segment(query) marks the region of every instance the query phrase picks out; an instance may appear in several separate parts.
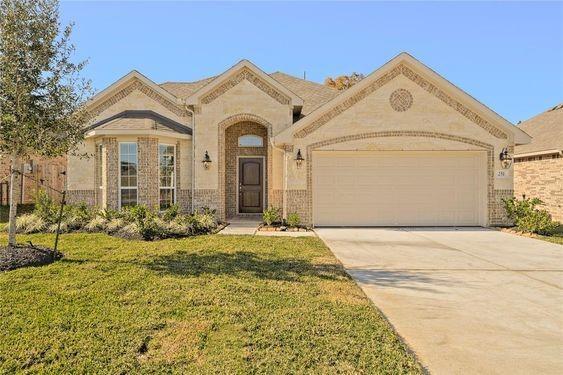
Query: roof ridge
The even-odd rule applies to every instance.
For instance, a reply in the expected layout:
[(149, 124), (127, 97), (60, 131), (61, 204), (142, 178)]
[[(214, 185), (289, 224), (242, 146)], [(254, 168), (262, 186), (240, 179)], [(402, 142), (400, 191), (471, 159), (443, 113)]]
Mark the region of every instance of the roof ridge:
[(167, 81), (159, 83), (158, 85), (171, 84), (193, 84), (212, 79), (216, 78), (218, 76), (214, 75), (216, 76), (212, 76), (204, 78), (203, 78), (193, 81)]
[(339, 91), (335, 89), (322, 83), (317, 82), (298, 77), (291, 74), (286, 73), (279, 70), (269, 74), (270, 76), (277, 73), (280, 74), (302, 81), (309, 83), (316, 84), (314, 85), (322, 86), (335, 91)]

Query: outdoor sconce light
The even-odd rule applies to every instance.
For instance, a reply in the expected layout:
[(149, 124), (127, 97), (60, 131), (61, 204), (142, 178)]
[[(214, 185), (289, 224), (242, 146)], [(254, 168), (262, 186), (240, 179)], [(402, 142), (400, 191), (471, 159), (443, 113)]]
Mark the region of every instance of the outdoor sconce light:
[(295, 160), (297, 168), (299, 168), (301, 167), (304, 160), (305, 160), (302, 156), (301, 151), (302, 150), (298, 149), (297, 154)]
[(209, 167), (211, 163), (211, 159), (209, 155), (207, 150), (206, 149), (203, 160), (202, 161), (205, 170), (209, 169)]
[(512, 164), (513, 159), (511, 155), (510, 156), (508, 150), (505, 146), (501, 152), (499, 156), (500, 162), (501, 160), (501, 165), (503, 169), (509, 169)]

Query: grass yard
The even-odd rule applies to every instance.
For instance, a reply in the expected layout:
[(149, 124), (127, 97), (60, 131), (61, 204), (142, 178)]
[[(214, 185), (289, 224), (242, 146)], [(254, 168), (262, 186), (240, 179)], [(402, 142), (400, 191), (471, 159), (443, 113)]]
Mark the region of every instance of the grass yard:
[[(155, 242), (127, 241), (100, 234), (69, 234), (62, 236), (61, 249), (66, 256), (63, 260), (47, 266), (0, 273), (0, 372), (99, 373), (223, 373), (227, 374), (348, 373), (383, 374), (422, 373), (420, 366), (400, 341), (387, 322), (371, 304), (318, 238), (282, 238), (215, 235)], [(35, 244), (52, 245), (53, 235), (19, 236), (21, 243), (31, 239)], [(0, 241), (5, 243), (6, 235), (0, 233)]]
[(550, 236), (546, 236), (538, 235), (537, 238), (546, 241), (558, 244), (563, 245), (563, 226), (562, 224), (555, 232), (555, 233)]

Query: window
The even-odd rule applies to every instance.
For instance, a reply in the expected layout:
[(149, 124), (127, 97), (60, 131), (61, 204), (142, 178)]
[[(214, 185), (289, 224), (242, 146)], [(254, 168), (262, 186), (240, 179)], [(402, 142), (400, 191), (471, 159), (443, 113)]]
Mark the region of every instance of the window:
[(137, 204), (137, 182), (138, 168), (137, 145), (136, 143), (120, 143), (119, 155), (120, 165), (120, 206), (122, 207), (133, 206)]
[(255, 135), (243, 135), (238, 138), (238, 143), (239, 147), (263, 147), (263, 138), (259, 136)]
[(161, 145), (159, 147), (159, 174), (160, 188), (159, 199), (160, 209), (163, 211), (175, 203), (175, 146), (171, 145)]

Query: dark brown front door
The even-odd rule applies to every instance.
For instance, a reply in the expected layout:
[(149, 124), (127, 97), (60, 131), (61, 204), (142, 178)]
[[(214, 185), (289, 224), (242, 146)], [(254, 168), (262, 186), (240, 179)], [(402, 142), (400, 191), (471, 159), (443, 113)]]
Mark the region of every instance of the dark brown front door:
[(239, 213), (261, 213), (263, 210), (263, 158), (239, 158)]

